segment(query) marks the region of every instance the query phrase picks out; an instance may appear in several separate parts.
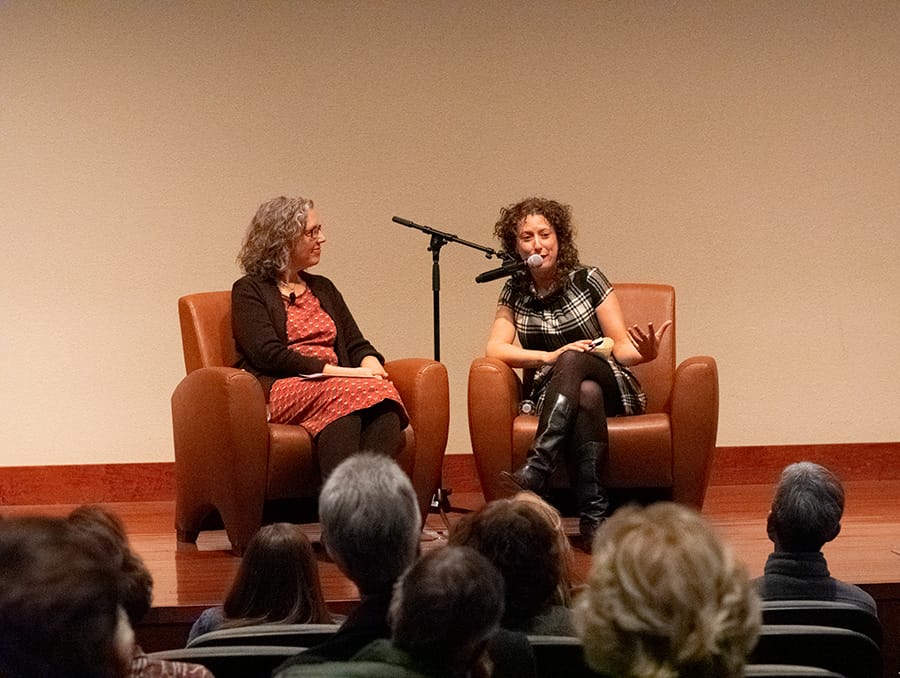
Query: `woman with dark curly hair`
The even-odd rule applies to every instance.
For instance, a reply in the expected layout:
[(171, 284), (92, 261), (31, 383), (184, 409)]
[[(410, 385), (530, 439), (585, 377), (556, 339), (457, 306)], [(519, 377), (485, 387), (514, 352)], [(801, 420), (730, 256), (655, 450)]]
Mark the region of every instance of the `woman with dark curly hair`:
[(319, 216), (312, 199), (277, 197), (260, 206), (246, 234), (238, 260), (245, 274), (232, 287), (232, 323), (239, 359), (237, 366), (257, 375), (266, 395), (271, 422), (302, 425), (316, 440), (319, 463), (323, 479), (348, 455), (363, 449), (394, 456), (400, 451), (402, 430), (409, 421), (399, 395), (383, 367), (384, 358), (363, 336), (337, 288), (329, 279), (306, 272), (319, 262), (325, 238)]
[(641, 387), (627, 367), (654, 359), (669, 322), (656, 331), (651, 322), (646, 331), (637, 326), (628, 328), (612, 285), (598, 268), (581, 265), (575, 243), (570, 207), (549, 199), (530, 198), (502, 209), (494, 230), (505, 254), (524, 260), (538, 254), (542, 262), (510, 277), (502, 290), (487, 347), (487, 356), (500, 359), (515, 368), (532, 368), (537, 370), (527, 398), (535, 403), (539, 419), (537, 434), (524, 466), (503, 476), (511, 487), (540, 493), (561, 456), (566, 460), (578, 507), (583, 548), (589, 550), (595, 530), (608, 513), (609, 501), (597, 478), (597, 464), (605, 460), (608, 444), (607, 417), (642, 413), (647, 402)]
[[(560, 597), (567, 572), (568, 541), (559, 540), (560, 533), (548, 519), (549, 515), (536, 500), (518, 497), (495, 500), (464, 516), (456, 523), (450, 533), (448, 544), (471, 547), (486, 557), (502, 575), (505, 585), (504, 614), (500, 625), (506, 629), (538, 635), (574, 635), (570, 609)], [(566, 600), (571, 601), (571, 591), (565, 590)]]

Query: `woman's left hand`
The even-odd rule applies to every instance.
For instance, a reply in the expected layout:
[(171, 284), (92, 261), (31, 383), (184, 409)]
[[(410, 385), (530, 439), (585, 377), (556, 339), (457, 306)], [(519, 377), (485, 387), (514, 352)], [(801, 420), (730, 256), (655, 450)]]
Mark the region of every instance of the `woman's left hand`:
[(652, 322), (648, 323), (648, 327), (646, 332), (637, 325), (630, 327), (627, 331), (632, 344), (641, 356), (643, 362), (649, 362), (656, 358), (658, 354), (659, 344), (665, 333), (671, 325), (673, 321), (669, 320), (656, 332)]
[(371, 372), (374, 377), (382, 379), (389, 379), (389, 377), (383, 366), (375, 356), (370, 355), (363, 358), (360, 364), (360, 367), (366, 368)]

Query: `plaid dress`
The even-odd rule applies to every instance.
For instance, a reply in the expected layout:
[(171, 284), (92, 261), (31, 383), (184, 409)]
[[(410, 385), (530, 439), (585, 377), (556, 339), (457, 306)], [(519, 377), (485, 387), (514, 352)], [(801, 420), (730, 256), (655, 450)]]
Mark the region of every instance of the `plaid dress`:
[[(520, 343), (524, 349), (554, 351), (571, 342), (604, 336), (596, 314), (596, 309), (614, 288), (601, 271), (595, 267), (582, 266), (570, 273), (564, 287), (543, 298), (536, 297), (533, 285), (526, 294), (516, 288), (513, 279), (507, 280), (501, 292), (498, 303), (511, 309)], [(638, 381), (627, 367), (620, 365), (611, 354), (607, 359), (618, 385), (625, 414), (641, 414), (646, 406), (646, 397)], [(536, 372), (529, 397), (540, 411), (553, 366), (548, 364)]]

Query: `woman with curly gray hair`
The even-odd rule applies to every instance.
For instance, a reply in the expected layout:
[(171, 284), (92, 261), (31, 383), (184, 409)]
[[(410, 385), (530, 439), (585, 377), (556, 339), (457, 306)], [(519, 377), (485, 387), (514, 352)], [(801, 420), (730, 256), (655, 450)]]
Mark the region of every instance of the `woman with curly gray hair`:
[(239, 359), (237, 366), (257, 375), (266, 395), (271, 422), (304, 426), (316, 440), (321, 473), (324, 479), (346, 456), (363, 449), (396, 457), (402, 441), (401, 433), (408, 421), (401, 399), (383, 367), (384, 358), (362, 334), (339, 291), (328, 278), (309, 273), (307, 269), (319, 263), (325, 235), (314, 201), (298, 197), (278, 197), (261, 204), (247, 231), (238, 260), (245, 275), (234, 283), (232, 290), (232, 323)]
[(737, 563), (731, 550), (694, 509), (670, 502), (662, 502), (643, 508), (628, 506), (617, 511), (597, 532), (587, 586), (575, 601), (575, 627), (583, 643), (587, 662), (594, 670), (620, 678), (739, 678), (748, 655), (756, 643), (761, 622), (759, 599), (743, 566)]

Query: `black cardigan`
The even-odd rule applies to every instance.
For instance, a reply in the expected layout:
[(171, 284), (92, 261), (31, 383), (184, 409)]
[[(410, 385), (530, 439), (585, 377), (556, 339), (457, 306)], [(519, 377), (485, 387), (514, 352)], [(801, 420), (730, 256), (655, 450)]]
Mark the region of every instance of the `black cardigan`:
[[(244, 276), (236, 281), (232, 288), (232, 329), (238, 355), (236, 366), (256, 375), (264, 389), (267, 400), (272, 385), (276, 379), (321, 372), (326, 363), (322, 359), (303, 355), (287, 347), (286, 316), (283, 300), (275, 283), (250, 276)], [(383, 364), (384, 358), (363, 336), (339, 291), (330, 280), (322, 276), (301, 272), (301, 277), (319, 301), (323, 309), (334, 321), (337, 331), (334, 347), (340, 366), (357, 367), (366, 356), (373, 355)]]

